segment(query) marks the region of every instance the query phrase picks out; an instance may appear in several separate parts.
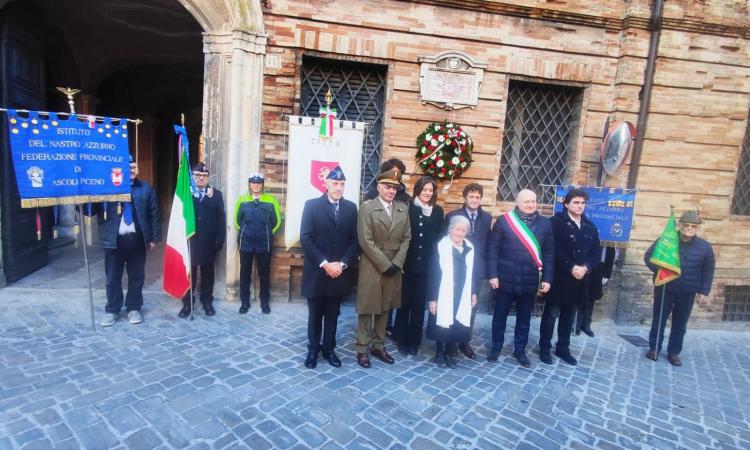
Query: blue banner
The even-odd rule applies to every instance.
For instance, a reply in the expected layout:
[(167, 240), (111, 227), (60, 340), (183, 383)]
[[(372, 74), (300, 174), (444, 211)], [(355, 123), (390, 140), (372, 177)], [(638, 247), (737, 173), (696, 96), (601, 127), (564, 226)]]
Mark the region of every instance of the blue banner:
[(15, 110), (8, 110), (8, 121), (11, 150), (22, 208), (63, 204), (75, 204), (102, 201), (130, 201), (130, 180), (127, 120), (123, 119), (100, 118), (96, 120), (82, 121), (73, 115), (67, 115), (63, 118), (54, 113), (45, 113), (43, 118), (38, 112), (32, 111), (21, 115)]
[[(617, 247), (626, 247), (629, 242), (633, 219), (636, 194), (636, 190), (632, 189), (627, 190), (602, 187), (577, 187), (589, 194), (589, 199), (586, 204), (585, 214), (597, 227), (602, 245)], [(567, 192), (575, 186), (555, 186), (555, 201), (554, 212), (556, 213), (563, 210), (563, 201)]]

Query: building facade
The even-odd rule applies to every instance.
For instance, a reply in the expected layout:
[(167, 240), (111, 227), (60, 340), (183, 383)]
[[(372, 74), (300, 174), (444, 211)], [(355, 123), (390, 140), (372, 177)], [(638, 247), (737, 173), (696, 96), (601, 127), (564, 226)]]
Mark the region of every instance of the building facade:
[[(702, 234), (716, 246), (717, 273), (709, 305), (695, 307), (694, 323), (710, 326), (750, 322), (750, 142), (747, 116), (750, 109), (750, 19), (747, 2), (683, 0), (664, 2), (663, 9), (646, 0), (621, 2), (541, 1), (378, 0), (366, 2), (351, 0), (302, 1), (280, 0), (135, 0), (130, 7), (187, 11), (200, 28), (203, 50), (203, 80), (201, 117), (203, 157), (214, 170), (211, 181), (225, 191), (229, 206), (247, 189), (247, 174), (259, 168), (267, 174), (267, 187), (285, 204), (287, 115), (316, 115), (328, 87), (332, 88), (340, 118), (367, 122), (362, 179), (365, 188), (370, 184), (381, 160), (396, 157), (406, 162), (409, 187), (416, 180), (415, 139), (430, 122), (447, 119), (461, 124), (475, 142), (474, 165), (438, 197), (448, 211), (459, 205), (464, 184), (478, 181), (484, 188), (484, 207), (496, 216), (512, 207), (512, 197), (520, 188), (534, 188), (546, 199), (544, 184), (593, 185), (597, 180), (600, 144), (605, 121), (643, 121), (643, 99), (650, 97), (640, 155), (626, 161), (615, 176), (604, 179), (607, 187), (637, 187), (638, 195), (632, 239), (597, 314), (624, 322), (649, 322), (652, 301), (650, 275), (641, 261), (646, 247), (661, 234), (672, 204), (678, 212), (697, 207), (704, 219)], [(456, 109), (423, 101), (424, 64), (440, 65), (441, 55), (456, 58), (457, 64), (482, 73), (475, 105)], [(273, 262), (272, 297), (282, 301), (298, 298), (302, 263), (301, 249), (283, 249), (283, 236), (278, 236)], [(222, 264), (228, 298), (236, 298), (239, 267), (232, 234)], [(647, 82), (649, 59), (653, 68), (653, 83)], [(116, 6), (120, 1), (98, 1)]]

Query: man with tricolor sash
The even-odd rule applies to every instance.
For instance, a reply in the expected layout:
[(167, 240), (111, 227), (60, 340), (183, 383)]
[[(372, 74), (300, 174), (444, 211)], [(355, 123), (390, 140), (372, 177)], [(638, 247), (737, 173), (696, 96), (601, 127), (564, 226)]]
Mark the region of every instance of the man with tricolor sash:
[(526, 353), (531, 317), (536, 297), (547, 293), (550, 289), (554, 274), (554, 246), (552, 229), (549, 219), (541, 216), (537, 210), (536, 194), (532, 191), (525, 189), (518, 193), (514, 209), (497, 219), (490, 234), (487, 255), (487, 271), (490, 287), (494, 290), (494, 311), (492, 323), (492, 345), (486, 360), (496, 362), (502, 350), (507, 319), (511, 306), (515, 304), (516, 320), (513, 357), (524, 367), (531, 367)]
[(715, 260), (712, 246), (705, 240), (698, 237), (697, 232), (701, 223), (701, 219), (696, 211), (687, 211), (681, 215), (677, 228), (673, 213), (662, 235), (646, 251), (644, 259), (646, 264), (654, 273), (654, 294), (653, 317), (649, 338), (649, 350), (645, 357), (654, 361), (658, 359), (664, 336), (664, 329), (667, 319), (672, 316), (671, 330), (667, 350), (667, 359), (674, 367), (682, 364), (679, 355), (682, 349), (686, 327), (695, 300), (702, 304), (710, 292), (714, 274)]

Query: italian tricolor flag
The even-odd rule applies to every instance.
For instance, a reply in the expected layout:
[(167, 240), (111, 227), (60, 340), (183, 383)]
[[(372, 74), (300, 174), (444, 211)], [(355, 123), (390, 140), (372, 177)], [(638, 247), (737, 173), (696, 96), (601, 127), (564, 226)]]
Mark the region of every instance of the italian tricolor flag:
[(171, 210), (163, 268), (163, 288), (167, 294), (181, 299), (190, 288), (190, 274), (191, 264), (188, 243), (190, 238), (195, 234), (195, 217), (191, 189), (191, 176), (187, 149), (187, 145), (183, 145), (183, 134), (178, 130), (179, 135), (179, 145), (181, 154), (175, 194)]
[(324, 139), (331, 138), (333, 137), (334, 124), (334, 120), (337, 116), (337, 112), (335, 108), (330, 108), (330, 105), (325, 108), (320, 108), (320, 117), (319, 136)]

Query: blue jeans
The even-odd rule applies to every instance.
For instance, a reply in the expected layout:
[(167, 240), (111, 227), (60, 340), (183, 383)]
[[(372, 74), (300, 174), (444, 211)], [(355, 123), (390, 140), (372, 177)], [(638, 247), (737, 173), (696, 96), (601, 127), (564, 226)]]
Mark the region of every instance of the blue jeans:
[(531, 315), (536, 297), (535, 293), (523, 295), (516, 295), (497, 290), (494, 296), (494, 312), (492, 322), (492, 349), (499, 351), (503, 345), (508, 313), (514, 302), (516, 306), (516, 322), (514, 336), (514, 351), (524, 353), (528, 340)]

